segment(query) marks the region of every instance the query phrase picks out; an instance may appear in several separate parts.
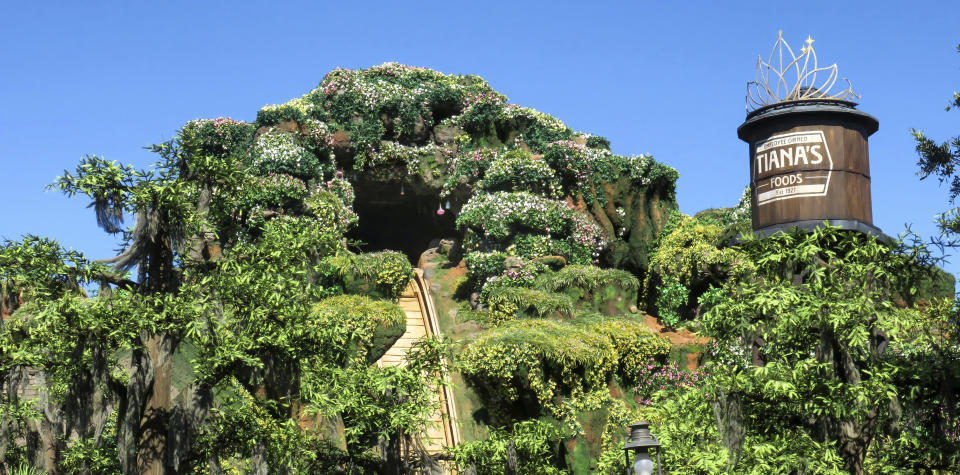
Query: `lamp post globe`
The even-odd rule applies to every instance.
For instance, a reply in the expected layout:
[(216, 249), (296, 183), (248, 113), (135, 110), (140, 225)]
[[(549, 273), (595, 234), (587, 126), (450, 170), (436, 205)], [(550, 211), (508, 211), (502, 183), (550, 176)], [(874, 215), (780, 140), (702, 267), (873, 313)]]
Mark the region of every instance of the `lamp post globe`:
[[(660, 444), (656, 437), (650, 433), (648, 422), (635, 422), (629, 426), (630, 430), (630, 439), (625, 443), (624, 448), (627, 465), (627, 474), (644, 475), (662, 474), (659, 453)], [(657, 459), (656, 464), (651, 458), (649, 452), (652, 447), (657, 449)], [(634, 459), (632, 465), (630, 459), (630, 451), (634, 452)]]

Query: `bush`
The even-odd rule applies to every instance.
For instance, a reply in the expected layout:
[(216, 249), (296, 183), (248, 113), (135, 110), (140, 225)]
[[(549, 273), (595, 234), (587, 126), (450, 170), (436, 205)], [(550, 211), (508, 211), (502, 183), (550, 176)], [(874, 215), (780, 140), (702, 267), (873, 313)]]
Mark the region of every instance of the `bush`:
[(674, 328), (682, 319), (681, 309), (686, 306), (689, 298), (689, 291), (686, 286), (672, 278), (667, 278), (666, 282), (658, 288), (658, 294), (656, 302), (657, 315), (665, 327)]
[(293, 136), (285, 133), (261, 135), (256, 141), (251, 165), (258, 174), (286, 174), (296, 177), (305, 181), (322, 179), (324, 173), (332, 172), (332, 166), (328, 163), (323, 162), (313, 154), (297, 143)]
[(492, 291), (490, 285), (486, 285), (481, 293), (481, 301), (489, 306), (490, 316), (490, 323), (494, 325), (523, 316), (538, 317), (552, 317), (556, 318), (571, 317), (574, 311), (572, 302), (564, 295), (521, 287), (495, 287)]
[(569, 265), (556, 272), (543, 274), (537, 280), (537, 287), (545, 290), (556, 291), (561, 291), (571, 287), (577, 287), (590, 292), (596, 292), (609, 285), (620, 289), (627, 293), (637, 292), (639, 288), (639, 281), (634, 275), (626, 271), (618, 269), (603, 269), (595, 266), (581, 265)]
[(650, 361), (663, 361), (669, 354), (671, 346), (667, 339), (655, 333), (639, 318), (621, 317), (609, 317), (597, 314), (578, 317), (572, 323), (604, 335), (609, 338), (617, 354), (617, 372), (625, 382), (636, 381), (639, 374), (641, 364)]
[(468, 275), (481, 286), (488, 278), (502, 274), (506, 268), (505, 261), (507, 254), (501, 251), (483, 252), (474, 251), (466, 254), (465, 259), (468, 271)]
[(349, 293), (369, 294), (380, 295), (385, 298), (397, 301), (406, 289), (413, 275), (413, 268), (404, 254), (394, 251), (382, 251), (374, 253), (366, 253), (357, 255), (349, 254), (342, 254), (324, 259), (321, 264), (328, 274), (336, 275), (340, 278), (345, 291)]
[(304, 334), (315, 333), (318, 337), (318, 351), (330, 356), (328, 361), (342, 367), (361, 364), (372, 365), (405, 331), (406, 323), (406, 315), (400, 307), (388, 301), (376, 300), (361, 295), (342, 295), (325, 299), (316, 305), (305, 322)]
[(188, 167), (196, 160), (203, 156), (233, 156), (240, 161), (245, 161), (252, 145), (254, 128), (251, 124), (225, 117), (214, 119), (198, 119), (187, 122), (180, 130), (179, 137), (182, 146), (189, 156)]
[(488, 191), (528, 191), (554, 198), (559, 197), (561, 193), (560, 185), (553, 170), (542, 160), (535, 160), (529, 153), (522, 150), (514, 150), (498, 157), (492, 161), (483, 179), (478, 183), (479, 187)]
[(565, 473), (561, 468), (560, 445), (564, 434), (557, 426), (556, 421), (536, 419), (514, 423), (509, 431), (494, 428), (487, 439), (462, 443), (450, 450), (456, 469), (465, 472), (471, 467), (480, 475), (496, 475), (504, 473), (508, 449), (512, 443), (517, 459), (518, 473), (556, 474)]
[(669, 343), (653, 333), (640, 321), (627, 318), (614, 318), (595, 315), (577, 318), (569, 322), (539, 319), (509, 321), (476, 337), (462, 351), (459, 362), (464, 379), (486, 400), (485, 406), (495, 411), (494, 417), (509, 421), (511, 411), (526, 404), (522, 399), (524, 394), (533, 394), (537, 408), (562, 419), (565, 413), (562, 405), (557, 402), (557, 396), (583, 394), (593, 391), (606, 390), (606, 383), (616, 371), (630, 377), (630, 367), (653, 358), (662, 359), (669, 351)]
[(605, 245), (600, 229), (589, 218), (578, 212), (565, 203), (544, 198), (528, 192), (498, 192), (486, 194), (478, 194), (463, 206), (457, 220), (458, 229), (469, 228), (477, 232), (483, 238), (507, 247), (518, 234), (543, 234), (556, 241), (565, 242), (565, 247), (558, 244), (556, 248), (569, 262), (585, 264), (591, 262), (599, 256), (599, 252)]

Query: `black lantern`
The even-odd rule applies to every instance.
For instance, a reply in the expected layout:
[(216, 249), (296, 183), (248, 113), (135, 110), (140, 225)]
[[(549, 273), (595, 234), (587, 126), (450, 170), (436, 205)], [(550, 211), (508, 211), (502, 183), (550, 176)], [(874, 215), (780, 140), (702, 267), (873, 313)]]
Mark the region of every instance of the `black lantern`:
[[(652, 475), (655, 473), (662, 475), (660, 460), (660, 444), (656, 437), (650, 433), (648, 422), (637, 422), (630, 425), (630, 439), (625, 443), (624, 448), (627, 465), (627, 475), (633, 474), (640, 475)], [(650, 457), (649, 450), (652, 448), (657, 448), (656, 455), (656, 464)], [(635, 452), (634, 459), (631, 472), (630, 454), (631, 450)]]

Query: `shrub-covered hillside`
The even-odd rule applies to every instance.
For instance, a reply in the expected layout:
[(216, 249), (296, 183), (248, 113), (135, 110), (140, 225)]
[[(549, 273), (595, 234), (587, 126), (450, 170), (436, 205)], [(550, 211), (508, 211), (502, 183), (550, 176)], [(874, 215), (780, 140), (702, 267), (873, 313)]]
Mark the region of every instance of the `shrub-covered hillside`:
[[(481, 79), (389, 63), (364, 70), (335, 70), (303, 97), (259, 110), (253, 124), (226, 118), (190, 120), (170, 142), (152, 146), (159, 163), (142, 171), (102, 157), (88, 156), (50, 186), (68, 195), (88, 198), (100, 228), (125, 240), (119, 255), (96, 262), (47, 238), (29, 235), (0, 245), (0, 460), (4, 472), (104, 473), (622, 473), (625, 426), (646, 418), (663, 444), (661, 457), (669, 473), (890, 473), (956, 469), (959, 449), (956, 307), (950, 299), (952, 285), (930, 264), (927, 250), (830, 228), (750, 239), (748, 191), (735, 207), (705, 210), (691, 217), (677, 211), (674, 193), (677, 171), (646, 156), (616, 156), (604, 138), (572, 131), (556, 118), (510, 103)], [(432, 294), (440, 336), (419, 338), (397, 366), (376, 364), (399, 341), (410, 343), (404, 299), (416, 288)], [(428, 453), (423, 438), (441, 409), (437, 395), (450, 384), (462, 444)], [(410, 287), (417, 265), (431, 285)]]
[[(254, 124), (225, 118), (190, 120), (170, 142), (152, 146), (159, 163), (141, 171), (102, 157), (88, 156), (50, 186), (70, 196), (87, 196), (103, 231), (123, 236), (126, 244), (119, 256), (96, 262), (47, 238), (28, 236), (0, 247), (3, 323), (0, 332), (0, 382), (4, 396), (0, 448), (6, 468), (28, 465), (47, 472), (248, 471), (344, 472), (434, 466), (438, 462), (410, 456), (436, 407), (433, 392), (453, 363), (455, 372), (490, 415), (484, 422), (483, 442), (517, 425), (546, 428), (554, 442), (582, 437), (579, 420), (600, 409), (600, 439), (582, 442), (577, 463), (596, 466), (598, 456), (611, 458), (630, 407), (607, 388), (635, 378), (639, 362), (664, 357), (670, 346), (631, 313), (654, 241), (674, 209), (675, 171), (647, 156), (615, 156), (604, 138), (574, 132), (556, 118), (510, 103), (478, 77), (446, 75), (427, 69), (387, 64), (365, 70), (335, 70), (304, 97), (259, 110)], [(404, 332), (403, 313), (395, 303), (411, 277), (411, 261), (439, 238), (455, 238), (449, 263), (465, 262), (467, 273), (456, 282), (455, 299), (481, 331), (456, 341), (429, 338), (416, 344), (403, 366), (383, 368), (371, 364)], [(447, 457), (482, 469), (484, 461), (471, 456), (488, 445), (468, 445)], [(558, 469), (568, 465), (561, 452), (553, 452)]]

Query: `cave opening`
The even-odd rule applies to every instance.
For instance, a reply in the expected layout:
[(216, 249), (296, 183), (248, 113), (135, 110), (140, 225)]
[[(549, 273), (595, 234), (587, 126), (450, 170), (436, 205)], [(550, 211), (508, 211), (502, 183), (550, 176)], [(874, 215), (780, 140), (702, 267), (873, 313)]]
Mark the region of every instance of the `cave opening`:
[[(383, 182), (362, 178), (353, 183), (356, 194), (354, 209), (358, 216), (358, 226), (346, 237), (363, 242), (360, 247), (361, 252), (371, 252), (385, 250), (392, 250), (404, 253), (413, 265), (417, 265), (421, 254), (435, 244), (437, 240), (447, 238), (458, 238), (460, 233), (455, 228), (455, 213), (441, 202), (436, 193), (398, 181)], [(438, 214), (438, 208), (443, 209), (443, 214)]]

